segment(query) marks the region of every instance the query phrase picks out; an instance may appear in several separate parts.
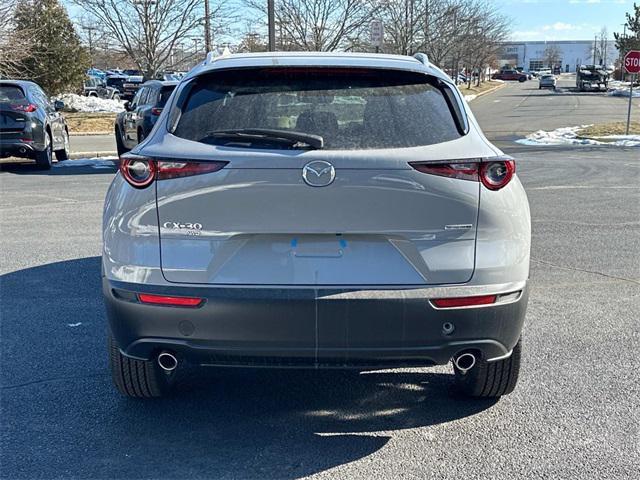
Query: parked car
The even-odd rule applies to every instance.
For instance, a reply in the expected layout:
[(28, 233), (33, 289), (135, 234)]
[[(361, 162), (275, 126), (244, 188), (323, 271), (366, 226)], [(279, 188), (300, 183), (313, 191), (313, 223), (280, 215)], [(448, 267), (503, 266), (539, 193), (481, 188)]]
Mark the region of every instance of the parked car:
[(103, 80), (105, 79), (107, 74), (103, 70), (95, 68), (91, 68), (86, 71), (87, 76), (99, 78), (99, 79)]
[(609, 74), (604, 67), (597, 65), (581, 65), (578, 69), (576, 75), (576, 85), (579, 91), (583, 91), (595, 89), (601, 90), (602, 89), (606, 90), (608, 88)]
[(127, 100), (132, 100), (138, 91), (140, 87), (144, 82), (144, 76), (127, 76), (125, 80), (122, 83), (122, 87), (120, 95), (122, 99)]
[(497, 79), (505, 81), (510, 81), (512, 80), (521, 82), (525, 82), (527, 79), (527, 74), (521, 73), (516, 70), (503, 70), (492, 75), (492, 79)]
[(179, 365), (333, 367), (366, 369), (453, 364), (458, 387), (470, 396), (499, 397), (515, 389), (520, 365), (520, 336), (526, 311), (531, 231), (527, 196), (515, 173), (515, 161), (485, 140), (473, 114), (448, 75), (430, 63), (423, 53), (416, 57), (282, 52), (278, 53), (229, 55), (197, 65), (178, 85), (146, 141), (120, 157), (119, 171), (107, 192), (103, 218), (103, 291), (111, 333), (109, 353), (115, 387), (133, 398), (162, 396), (173, 385)]
[(54, 156), (58, 160), (67, 160), (69, 153), (69, 135), (67, 126), (64, 118), (59, 112), (64, 108), (64, 103), (60, 101), (51, 102), (46, 94), (36, 83), (20, 80), (0, 80), (0, 151), (3, 158), (12, 156), (31, 159), (35, 160), (37, 167), (44, 169), (50, 169), (52, 165)]
[(95, 97), (109, 99), (120, 100), (120, 93), (117, 88), (106, 85), (106, 78), (104, 81), (95, 77), (89, 77), (85, 80), (84, 85), (83, 92), (85, 96)]
[(556, 76), (555, 76), (551, 74), (544, 74), (539, 77), (539, 89), (546, 88), (551, 88), (554, 90), (556, 89), (557, 81)]
[(123, 75), (110, 75), (106, 77), (105, 83), (107, 87), (113, 88), (118, 91), (119, 96), (122, 98), (122, 93), (123, 95), (124, 89), (123, 84), (127, 81), (128, 77)]
[(125, 111), (117, 114), (115, 122), (115, 135), (118, 154), (120, 155), (133, 148), (148, 136), (159, 117), (165, 104), (178, 83), (153, 80), (145, 82), (136, 94), (132, 101), (125, 103)]

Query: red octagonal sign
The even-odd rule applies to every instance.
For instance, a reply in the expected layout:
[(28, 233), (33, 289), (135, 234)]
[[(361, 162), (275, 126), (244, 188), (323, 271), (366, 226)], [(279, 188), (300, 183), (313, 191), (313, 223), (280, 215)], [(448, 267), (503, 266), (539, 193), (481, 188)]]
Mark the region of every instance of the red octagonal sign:
[(640, 72), (640, 51), (635, 50), (631, 50), (625, 55), (624, 60), (624, 66), (627, 72), (632, 74), (636, 74)]

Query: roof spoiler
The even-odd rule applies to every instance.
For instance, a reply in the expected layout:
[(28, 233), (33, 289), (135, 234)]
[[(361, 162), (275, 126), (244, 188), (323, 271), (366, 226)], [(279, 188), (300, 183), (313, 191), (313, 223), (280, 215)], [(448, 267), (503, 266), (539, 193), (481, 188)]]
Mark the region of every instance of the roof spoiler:
[(217, 59), (227, 56), (231, 54), (231, 52), (227, 46), (226, 45), (224, 49), (221, 54), (219, 50), (209, 51), (206, 56), (205, 61), (204, 59), (203, 65), (207, 65), (212, 63)]
[(428, 54), (422, 53), (416, 53), (415, 55), (414, 53), (414, 58), (421, 62), (424, 66), (428, 67), (432, 65), (431, 64), (427, 55)]

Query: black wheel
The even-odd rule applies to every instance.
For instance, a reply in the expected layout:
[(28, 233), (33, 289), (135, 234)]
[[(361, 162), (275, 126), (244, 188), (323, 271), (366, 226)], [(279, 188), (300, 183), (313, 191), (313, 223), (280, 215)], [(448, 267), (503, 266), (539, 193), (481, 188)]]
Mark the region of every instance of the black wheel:
[(116, 94), (113, 95), (113, 100), (120, 101), (120, 95), (116, 93)]
[(124, 145), (121, 134), (120, 130), (117, 126), (115, 129), (116, 144), (118, 156), (120, 156), (129, 151)]
[(63, 133), (64, 145), (62, 149), (58, 150), (55, 151), (55, 155), (58, 161), (62, 161), (70, 159), (69, 158), (69, 152), (70, 148), (69, 135), (67, 130), (65, 129)]
[(142, 129), (139, 129), (137, 133), (137, 136), (138, 144), (142, 143), (144, 140), (146, 138)]
[(116, 343), (111, 334), (109, 334), (108, 344), (110, 365), (113, 382), (119, 392), (128, 397), (141, 398), (149, 398), (160, 397), (166, 394), (170, 389), (175, 376), (175, 372), (168, 373), (164, 371), (153, 361), (146, 361), (131, 359), (122, 355)]
[(481, 360), (477, 361), (473, 368), (464, 373), (454, 366), (457, 385), (460, 391), (466, 395), (477, 397), (498, 397), (511, 393), (514, 389), (518, 381), (521, 359), (521, 348), (522, 339), (520, 339), (514, 348), (510, 357), (503, 360), (499, 360), (491, 363)]
[(45, 147), (43, 151), (37, 151), (35, 155), (36, 165), (39, 169), (47, 170), (52, 168), (52, 159), (53, 155), (51, 137), (47, 131), (45, 134)]

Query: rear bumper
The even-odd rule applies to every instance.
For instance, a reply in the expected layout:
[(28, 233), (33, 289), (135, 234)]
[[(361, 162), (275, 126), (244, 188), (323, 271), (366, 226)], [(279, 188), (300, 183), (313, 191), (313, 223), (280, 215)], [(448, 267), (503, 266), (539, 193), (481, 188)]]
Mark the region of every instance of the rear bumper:
[(16, 140), (5, 141), (0, 139), (0, 158), (9, 157), (34, 158), (36, 151), (32, 142), (27, 142)]
[[(153, 287), (109, 281), (103, 277), (103, 291), (111, 330), (123, 354), (133, 358), (152, 359), (162, 350), (171, 350), (188, 362), (203, 365), (236, 366), (333, 367), (374, 368), (444, 364), (460, 351), (473, 350), (487, 360), (508, 356), (518, 340), (524, 323), (528, 294), (526, 284), (509, 301), (488, 306), (453, 309), (437, 309), (431, 303), (428, 296), (415, 289), (372, 290), (249, 288)], [(137, 301), (136, 292), (205, 298), (204, 304), (197, 308), (166, 307), (143, 304)], [(453, 332), (447, 334), (442, 326), (447, 323), (453, 325)]]

